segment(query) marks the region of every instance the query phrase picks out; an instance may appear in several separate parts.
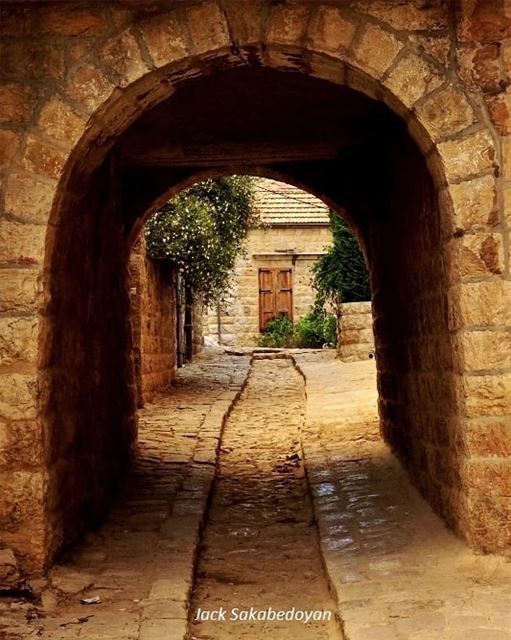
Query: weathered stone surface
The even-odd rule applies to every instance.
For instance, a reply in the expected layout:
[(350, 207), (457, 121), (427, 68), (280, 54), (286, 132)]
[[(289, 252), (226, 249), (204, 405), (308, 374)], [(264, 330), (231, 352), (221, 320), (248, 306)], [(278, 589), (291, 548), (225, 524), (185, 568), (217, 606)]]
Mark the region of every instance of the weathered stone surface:
[(511, 456), (511, 420), (508, 418), (496, 418), (485, 417), (471, 420), (467, 423), (467, 452), (469, 456), (492, 457), (500, 457), (505, 458)]
[(500, 325), (507, 326), (511, 325), (511, 281), (501, 279), (478, 282), (468, 282), (463, 285), (461, 291), (461, 306), (464, 323), (469, 326), (485, 326)]
[(43, 106), (38, 123), (41, 130), (48, 136), (57, 140), (62, 143), (74, 144), (80, 137), (83, 133), (85, 125), (85, 121), (73, 111), (71, 107), (58, 97), (54, 97)]
[(353, 22), (346, 18), (341, 9), (331, 6), (320, 6), (316, 12), (310, 24), (308, 35), (314, 49), (318, 51), (323, 51), (327, 53), (333, 53), (349, 49), (356, 30), (356, 26)]
[(63, 79), (65, 70), (65, 52), (55, 47), (48, 43), (28, 41), (27, 42), (11, 41), (6, 40), (0, 43), (0, 58), (2, 62), (3, 69), (10, 74), (40, 80), (43, 78), (56, 79)]
[(189, 30), (195, 53), (202, 53), (230, 45), (228, 26), (224, 15), (219, 6), (218, 3), (210, 0), (190, 7), (186, 11)]
[(487, 275), (491, 274), (496, 275), (503, 273), (504, 267), (504, 253), (503, 242), (501, 234), (493, 233), (481, 233), (477, 234), (464, 235), (463, 240), (462, 275), (467, 276)]
[(24, 312), (33, 310), (37, 301), (40, 297), (41, 289), (39, 274), (36, 269), (28, 269), (19, 268), (15, 269), (5, 269), (1, 270), (2, 286), (0, 289), (0, 311), (5, 312), (13, 311)]
[(44, 461), (44, 446), (40, 431), (40, 425), (37, 420), (26, 421), (24, 420), (18, 420), (7, 422), (0, 420), (0, 464), (5, 468), (15, 465), (21, 465), (25, 469), (39, 467)]
[(511, 492), (511, 465), (509, 461), (497, 458), (491, 459), (486, 458), (480, 459), (475, 458), (467, 462), (463, 471), (464, 478), (470, 488), (476, 492), (501, 495), (509, 495)]
[(0, 317), (0, 365), (6, 365), (20, 361), (31, 362), (35, 363), (37, 354), (38, 321), (36, 316), (29, 317)]
[(511, 335), (505, 331), (496, 331), (483, 330), (481, 331), (466, 331), (463, 335), (463, 342), (465, 357), (465, 367), (468, 372), (475, 371), (487, 371), (495, 369), (504, 369), (511, 366)]
[(31, 265), (41, 263), (43, 259), (45, 234), (46, 234), (46, 229), (44, 225), (24, 224), (5, 219), (0, 219), (0, 261), (10, 263), (27, 264)]
[(495, 374), (494, 375), (472, 376), (467, 376), (464, 381), (466, 410), (469, 417), (475, 417), (498, 416), (508, 414), (511, 401), (511, 374), (505, 374), (501, 375)]
[(447, 16), (438, 3), (434, 2), (428, 4), (411, 2), (404, 3), (380, 2), (375, 2), (372, 0), (359, 0), (356, 6), (357, 10), (385, 22), (392, 28), (397, 30), (414, 31), (426, 30), (431, 31), (447, 28)]
[(159, 15), (142, 21), (139, 27), (154, 64), (159, 67), (181, 58), (185, 56), (187, 51), (184, 33), (178, 18), (175, 13), (168, 13), (163, 16)]
[(222, 5), (225, 9), (230, 31), (234, 42), (239, 45), (261, 42), (264, 37), (264, 17), (267, 5), (264, 0), (225, 0)]
[(458, 90), (449, 86), (436, 92), (414, 109), (418, 118), (433, 139), (444, 138), (442, 137), (451, 136), (468, 127), (474, 122), (475, 118), (472, 108), (463, 94)]
[(463, 229), (471, 229), (474, 227), (493, 224), (497, 221), (496, 208), (497, 208), (495, 179), (490, 174), (470, 181), (451, 185), (449, 191), (453, 204), (455, 216), (454, 222), (457, 227)]
[(68, 156), (62, 150), (35, 136), (29, 136), (26, 143), (25, 153), (22, 161), (22, 165), (28, 172), (42, 176), (59, 179)]
[(0, 376), (0, 416), (6, 418), (15, 420), (34, 419), (36, 416), (36, 392), (37, 384), (35, 374), (11, 373), (2, 373)]
[(442, 83), (442, 79), (439, 73), (423, 58), (413, 53), (409, 53), (399, 61), (386, 78), (384, 84), (407, 108), (411, 108), (415, 102), (437, 87)]
[(0, 550), (0, 590), (7, 590), (16, 588), (22, 580), (22, 577), (19, 570), (17, 561), (11, 549), (4, 548)]
[(502, 144), (503, 166), (503, 174), (506, 180), (511, 180), (511, 134), (502, 138)]
[(488, 132), (482, 131), (459, 140), (455, 140), (444, 142), (438, 144), (438, 150), (443, 161), (446, 175), (448, 180), (455, 180), (485, 172), (492, 168), (495, 160), (495, 152), (493, 142)]
[(94, 575), (89, 573), (64, 566), (57, 566), (53, 567), (50, 573), (50, 582), (53, 587), (66, 594), (74, 595), (79, 593), (92, 586), (94, 579)]
[(22, 84), (11, 83), (0, 85), (0, 122), (25, 123), (30, 119), (35, 107), (34, 103), (35, 101), (36, 93), (33, 87)]
[(338, 327), (338, 339), (337, 350), (339, 358), (345, 362), (369, 359), (374, 353), (374, 340), (372, 324), (373, 324), (371, 302), (362, 302), (358, 303), (345, 303), (341, 305)]
[(145, 242), (143, 236), (133, 249), (130, 260), (131, 322), (132, 326), (134, 361), (139, 404), (152, 400), (157, 392), (166, 390), (175, 378), (177, 367), (176, 282), (176, 271), (162, 263), (154, 262), (147, 257)]
[(31, 173), (12, 173), (7, 180), (5, 199), (5, 208), (7, 212), (22, 220), (43, 224), (48, 221), (55, 190), (55, 183), (44, 181)]
[(118, 78), (119, 86), (124, 87), (137, 80), (150, 71), (148, 67), (142, 58), (141, 52), (137, 41), (134, 35), (130, 30), (126, 30), (117, 37), (109, 41), (102, 50), (101, 55), (101, 60), (112, 69), (114, 70)]
[(511, 185), (504, 188), (504, 218), (508, 229), (511, 229)]
[(43, 33), (47, 33), (64, 36), (89, 36), (101, 33), (106, 27), (106, 17), (102, 11), (97, 9), (77, 9), (71, 12), (65, 10), (59, 7), (51, 7), (42, 12), (41, 19), (41, 26)]
[(271, 8), (270, 26), (267, 35), (268, 42), (289, 45), (299, 45), (304, 37), (308, 23), (310, 11), (310, 7), (303, 5), (277, 5)]
[(403, 46), (401, 42), (392, 34), (374, 25), (368, 25), (355, 48), (355, 57), (358, 62), (363, 68), (373, 72), (376, 77), (380, 78), (390, 66)]
[(83, 63), (74, 69), (65, 88), (65, 95), (91, 112), (99, 108), (105, 100), (113, 94), (114, 86), (105, 74), (97, 67), (89, 63)]
[(20, 143), (19, 135), (15, 132), (10, 130), (0, 129), (0, 171), (8, 167), (15, 156), (19, 147)]

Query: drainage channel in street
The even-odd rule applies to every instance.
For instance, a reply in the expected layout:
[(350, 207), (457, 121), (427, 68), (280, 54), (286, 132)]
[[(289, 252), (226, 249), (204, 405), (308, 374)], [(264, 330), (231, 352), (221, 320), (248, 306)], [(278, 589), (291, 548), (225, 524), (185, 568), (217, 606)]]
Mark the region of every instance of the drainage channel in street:
[(305, 403), (304, 383), (291, 358), (255, 356), (245, 388), (225, 423), (217, 466), (217, 475), (202, 538), (190, 610), (189, 627), (190, 637), (195, 640), (261, 639), (268, 638), (303, 640), (340, 640), (343, 636), (335, 614), (336, 608), (323, 567), (318, 538), (303, 461), (300, 434), (304, 419)]

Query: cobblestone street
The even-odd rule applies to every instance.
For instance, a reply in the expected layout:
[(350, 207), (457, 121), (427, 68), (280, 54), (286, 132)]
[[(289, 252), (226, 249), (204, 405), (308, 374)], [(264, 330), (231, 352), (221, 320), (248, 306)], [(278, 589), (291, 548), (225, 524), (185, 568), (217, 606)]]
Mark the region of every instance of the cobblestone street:
[[(44, 577), (33, 582), (35, 600), (0, 599), (0, 639), (89, 640), (214, 640), (270, 638), (374, 640), (511, 640), (511, 564), (504, 557), (477, 555), (447, 529), (410, 484), (408, 477), (378, 435), (374, 362), (341, 363), (329, 352), (291, 353), (288, 357), (233, 355), (205, 351), (195, 364), (181, 370), (176, 386), (141, 411), (137, 463), (108, 519)], [(332, 611), (331, 620), (287, 621), (193, 621), (199, 611), (218, 611), (222, 606), (228, 615), (231, 609)]]
[(299, 610), (327, 612), (332, 620), (306, 623), (298, 621), (209, 621), (192, 625), (192, 639), (203, 640), (214, 638), (230, 639), (289, 638), (319, 640), (336, 640), (342, 637), (334, 616), (335, 608), (323, 569), (302, 458), (301, 439), (305, 406), (304, 382), (290, 359), (281, 359), (255, 359), (244, 391), (227, 422), (223, 438), (216, 485), (201, 550), (196, 588), (192, 602), (192, 617), (199, 608), (211, 611), (224, 607), (228, 613), (253, 609), (263, 612), (269, 609), (287, 611), (294, 607)]

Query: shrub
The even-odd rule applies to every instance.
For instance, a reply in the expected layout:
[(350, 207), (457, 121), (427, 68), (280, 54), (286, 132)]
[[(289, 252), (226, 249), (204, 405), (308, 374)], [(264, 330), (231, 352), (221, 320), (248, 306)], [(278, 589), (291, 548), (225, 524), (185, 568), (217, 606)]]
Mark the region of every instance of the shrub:
[(302, 318), (296, 323), (294, 331), (295, 341), (296, 346), (304, 348), (319, 348), (327, 344), (332, 346), (336, 346), (337, 334), (337, 323), (334, 315), (326, 312), (324, 309), (316, 308), (306, 316)]
[(272, 348), (285, 347), (290, 347), (294, 346), (293, 335), (293, 324), (287, 316), (283, 315), (271, 320), (266, 324), (265, 328), (260, 336), (258, 336), (257, 345), (261, 347), (268, 347)]
[(366, 301), (371, 299), (368, 271), (356, 238), (342, 218), (334, 212), (330, 212), (330, 216), (333, 238), (333, 244), (328, 250), (316, 263), (313, 268), (313, 285), (316, 290), (316, 307), (324, 308), (327, 303), (336, 305), (340, 302), (347, 302)]
[(312, 312), (302, 318), (294, 325), (288, 317), (283, 315), (268, 322), (263, 332), (257, 339), (258, 347), (279, 348), (320, 348), (327, 344), (335, 346), (336, 342), (336, 317), (320, 309), (314, 309)]

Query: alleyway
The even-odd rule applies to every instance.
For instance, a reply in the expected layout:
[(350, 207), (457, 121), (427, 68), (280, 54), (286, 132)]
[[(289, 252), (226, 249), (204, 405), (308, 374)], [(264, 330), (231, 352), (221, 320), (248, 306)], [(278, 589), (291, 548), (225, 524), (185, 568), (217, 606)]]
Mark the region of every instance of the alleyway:
[(304, 610), (332, 620), (305, 623), (301, 621), (212, 621), (195, 624), (192, 628), (192, 638), (203, 640), (211, 638), (239, 639), (286, 638), (321, 640), (336, 640), (342, 637), (334, 616), (335, 608), (323, 569), (302, 458), (301, 437), (305, 411), (304, 381), (294, 367), (291, 359), (255, 359), (245, 390), (226, 423), (219, 461), (218, 477), (201, 550), (196, 589), (192, 602), (192, 616), (200, 607), (208, 612), (224, 607), (232, 616), (252, 608), (265, 618), (270, 606), (275, 611)]
[[(294, 353), (289, 358), (254, 358), (206, 352), (195, 364), (181, 371), (176, 388), (141, 411), (138, 458), (134, 470), (107, 522), (85, 540), (45, 578), (33, 583), (36, 599), (32, 602), (0, 599), (0, 640), (19, 640), (23, 638), (108, 640), (211, 640), (285, 638), (380, 640), (511, 640), (511, 564), (502, 557), (477, 555), (443, 525), (411, 486), (405, 473), (378, 436), (373, 362), (346, 364), (334, 360), (329, 352)], [(221, 609), (291, 610), (331, 612), (331, 620), (193, 622), (198, 610), (215, 611)]]

